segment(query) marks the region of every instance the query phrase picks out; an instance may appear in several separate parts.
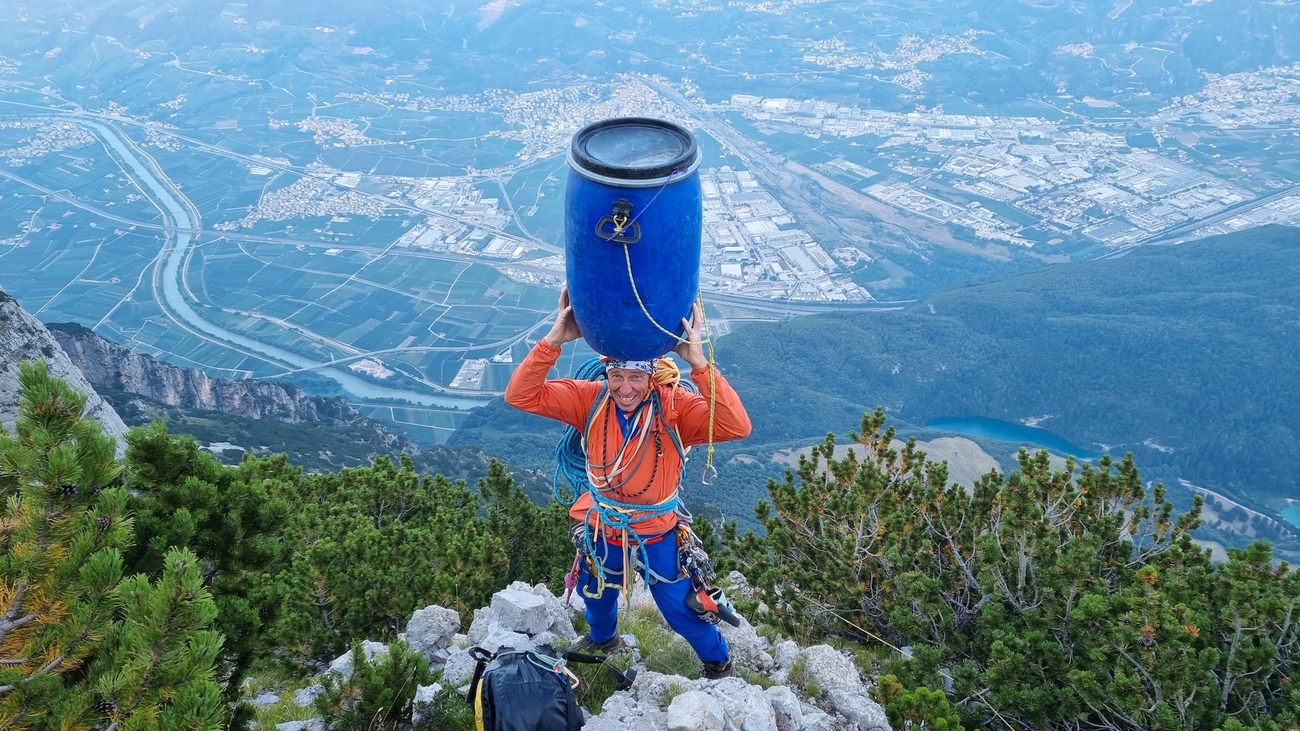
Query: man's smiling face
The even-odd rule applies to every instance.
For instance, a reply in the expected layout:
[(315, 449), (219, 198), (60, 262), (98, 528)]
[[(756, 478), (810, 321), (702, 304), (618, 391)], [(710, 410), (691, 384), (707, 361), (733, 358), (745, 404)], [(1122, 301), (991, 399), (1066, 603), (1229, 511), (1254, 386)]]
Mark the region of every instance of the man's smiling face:
[(650, 375), (644, 372), (634, 369), (612, 368), (607, 371), (606, 377), (611, 397), (617, 407), (625, 413), (629, 413), (642, 403), (648, 394), (650, 385)]

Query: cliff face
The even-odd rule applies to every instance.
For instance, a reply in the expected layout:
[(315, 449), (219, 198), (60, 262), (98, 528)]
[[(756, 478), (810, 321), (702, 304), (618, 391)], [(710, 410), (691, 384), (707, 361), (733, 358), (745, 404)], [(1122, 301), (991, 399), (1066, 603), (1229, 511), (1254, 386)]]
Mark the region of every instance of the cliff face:
[(341, 399), (314, 398), (293, 385), (254, 380), (238, 380), (215, 378), (200, 370), (180, 368), (99, 337), (93, 331), (74, 323), (56, 323), (49, 326), (50, 331), (71, 360), (80, 367), (90, 382), (144, 396), (163, 404), (197, 410), (218, 412), (255, 419), (270, 419), (291, 423), (333, 423), (340, 426), (361, 416)]
[(342, 399), (313, 396), (291, 384), (250, 379), (242, 380), (215, 378), (200, 370), (180, 368), (102, 338), (89, 329), (74, 323), (49, 324), (49, 330), (73, 363), (80, 367), (89, 381), (102, 387), (139, 395), (161, 404), (193, 411), (217, 412), (248, 419), (277, 421), (292, 424), (322, 424), (335, 427), (365, 426), (372, 435), (370, 442), (381, 451), (419, 453), (419, 447), (406, 437), (393, 434), (355, 410)]
[(51, 374), (64, 380), (74, 389), (89, 396), (86, 409), (86, 415), (102, 423), (105, 432), (118, 438), (120, 449), (127, 429), (122, 419), (96, 392), (80, 369), (72, 362), (46, 327), (23, 309), (17, 301), (0, 289), (0, 424), (12, 432), (19, 407), (19, 391), (18, 376), (20, 363), (30, 360), (44, 360)]

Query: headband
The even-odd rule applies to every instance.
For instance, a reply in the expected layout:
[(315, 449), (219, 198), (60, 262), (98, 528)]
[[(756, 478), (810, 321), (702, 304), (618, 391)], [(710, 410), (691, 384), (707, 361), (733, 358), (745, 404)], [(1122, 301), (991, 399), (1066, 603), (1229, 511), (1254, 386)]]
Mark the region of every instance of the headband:
[(648, 360), (634, 360), (610, 359), (605, 364), (606, 372), (612, 369), (618, 369), (635, 370), (643, 372), (651, 376), (655, 375), (656, 365), (656, 359)]

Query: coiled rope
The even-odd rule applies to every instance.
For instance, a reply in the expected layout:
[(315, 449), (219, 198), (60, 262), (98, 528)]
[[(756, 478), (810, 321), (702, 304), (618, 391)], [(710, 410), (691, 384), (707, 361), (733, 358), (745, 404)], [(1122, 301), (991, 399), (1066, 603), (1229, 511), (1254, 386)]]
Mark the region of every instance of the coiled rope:
[[(584, 491), (591, 496), (592, 504), (584, 517), (584, 524), (599, 529), (603, 526), (622, 534), (625, 557), (623, 573), (625, 590), (630, 590), (630, 572), (626, 553), (633, 544), (643, 566), (647, 567), (645, 574), (646, 588), (650, 586), (649, 556), (644, 539), (633, 530), (633, 523), (654, 519), (678, 511), (680, 504), (680, 474), (677, 478), (678, 487), (668, 498), (658, 503), (640, 504), (616, 500), (607, 493), (616, 492), (624, 483), (616, 484), (606, 481), (600, 487), (595, 482), (588, 457), (586, 434), (596, 422), (596, 418), (603, 409), (614, 408), (610, 403), (607, 384), (603, 386), (589, 413), (583, 431), (568, 425), (556, 446), (555, 454), (557, 467), (553, 476), (553, 494), (556, 500), (570, 508)], [(584, 591), (588, 596), (598, 596), (603, 592), (606, 577), (605, 558), (597, 550), (594, 529), (583, 530), (583, 549), (592, 563), (593, 573), (600, 583), (595, 595)], [(653, 384), (658, 380), (652, 382), (642, 429), (642, 437), (657, 428), (664, 412), (658, 391)], [(591, 358), (575, 369), (575, 377), (582, 380), (603, 382), (605, 378), (605, 364), (598, 358)], [(665, 425), (665, 429), (678, 453), (683, 470), (685, 465), (687, 450), (682, 444), (676, 430)], [(572, 489), (572, 495), (566, 494), (560, 483), (562, 476)], [(625, 442), (612, 464), (620, 463), (624, 450), (630, 442)], [(668, 378), (675, 369), (665, 370), (661, 377)]]

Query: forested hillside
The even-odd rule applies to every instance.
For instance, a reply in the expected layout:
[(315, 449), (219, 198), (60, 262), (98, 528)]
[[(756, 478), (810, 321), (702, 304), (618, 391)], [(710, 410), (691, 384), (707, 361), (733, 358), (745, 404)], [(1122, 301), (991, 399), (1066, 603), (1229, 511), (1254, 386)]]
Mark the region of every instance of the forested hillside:
[(862, 412), (880, 404), (893, 416), (918, 425), (942, 417), (980, 416), (1012, 421), (1051, 414), (1043, 426), (1080, 446), (1110, 445), (1112, 454), (1132, 451), (1147, 468), (1243, 494), (1295, 494), (1297, 479), (1293, 463), (1300, 446), (1300, 294), (1300, 229), (1269, 227), (1179, 245), (1137, 249), (1118, 259), (1044, 267), (991, 281), (955, 287), (901, 311), (817, 316), (742, 329), (718, 342), (719, 363), (751, 409), (757, 443), (824, 435), (828, 423), (853, 423)]

